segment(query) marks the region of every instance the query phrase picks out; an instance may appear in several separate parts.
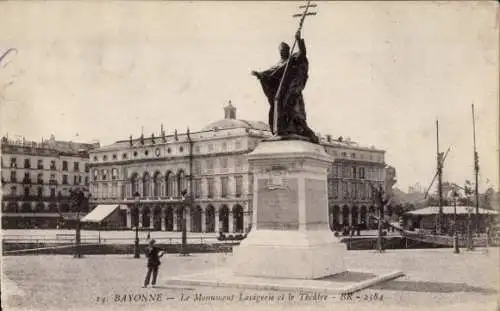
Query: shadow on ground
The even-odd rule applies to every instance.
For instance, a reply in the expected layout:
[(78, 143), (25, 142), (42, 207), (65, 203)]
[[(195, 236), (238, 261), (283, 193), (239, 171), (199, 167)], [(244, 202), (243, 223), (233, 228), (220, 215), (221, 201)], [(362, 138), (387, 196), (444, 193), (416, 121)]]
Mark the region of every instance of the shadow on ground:
[(323, 281), (344, 282), (350, 282), (348, 283), (360, 282), (368, 280), (377, 277), (377, 275), (372, 273), (361, 272), (351, 271), (346, 271), (341, 273), (316, 279), (319, 280)]
[[(469, 285), (464, 283), (437, 282), (402, 280), (393, 280), (372, 286), (369, 289), (421, 292), (444, 293), (469, 292), (483, 294), (497, 294), (497, 290), (491, 288), (487, 288)], [(353, 283), (362, 282), (377, 277), (377, 274), (352, 271), (347, 271), (342, 273), (317, 279), (322, 281), (343, 282)]]
[(496, 294), (497, 290), (490, 288), (486, 288), (474, 286), (469, 285), (465, 283), (434, 282), (420, 281), (412, 281), (395, 280), (376, 285), (370, 288), (372, 289), (401, 291), (424, 292), (445, 293), (466, 292), (470, 292), (484, 294)]

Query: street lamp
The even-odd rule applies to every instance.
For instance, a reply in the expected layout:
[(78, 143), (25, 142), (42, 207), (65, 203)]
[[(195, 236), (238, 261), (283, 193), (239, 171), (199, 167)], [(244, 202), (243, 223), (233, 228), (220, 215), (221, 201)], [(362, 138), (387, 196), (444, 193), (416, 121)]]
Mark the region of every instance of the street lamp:
[(134, 195), (134, 199), (135, 203), (134, 204), (136, 208), (137, 214), (136, 218), (135, 219), (135, 234), (134, 253), (134, 258), (140, 258), (139, 239), (139, 234), (138, 230), (139, 224), (139, 207), (140, 195), (137, 191)]
[(459, 194), (458, 193), (456, 189), (453, 189), (451, 193), (452, 197), (453, 195), (454, 207), (454, 233), (453, 231), (454, 237), (453, 241), (454, 249), (454, 253), (458, 254), (459, 252), (460, 254), (459, 245), (458, 235), (457, 224), (457, 213), (456, 209), (457, 205), (457, 198)]
[(82, 206), (87, 198), (86, 198), (84, 190), (78, 188), (70, 190), (70, 195), (72, 206), (76, 209), (77, 215), (76, 215), (75, 238), (75, 251), (74, 258), (82, 258), (83, 256), (81, 253), (81, 229), (80, 214)]
[(189, 254), (187, 251), (187, 240), (186, 211), (186, 207), (190, 206), (192, 197), (187, 193), (189, 192), (185, 189), (183, 190), (182, 190), (181, 194), (184, 200), (183, 199), (182, 205), (183, 203), (182, 210), (182, 237), (180, 255), (183, 256), (188, 256)]

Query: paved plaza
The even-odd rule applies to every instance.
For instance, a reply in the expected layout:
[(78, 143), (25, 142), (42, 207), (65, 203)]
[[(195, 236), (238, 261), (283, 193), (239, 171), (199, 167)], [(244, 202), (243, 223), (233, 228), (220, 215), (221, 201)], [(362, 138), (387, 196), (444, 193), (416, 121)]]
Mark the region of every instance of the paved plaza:
[[(157, 288), (141, 289), (146, 266), (144, 258), (134, 259), (129, 255), (87, 256), (82, 259), (74, 259), (70, 256), (3, 256), (2, 304), (9, 310), (84, 310), (88, 309), (149, 310), (189, 310), (193, 309), (210, 310), (254, 310), (281, 309), (285, 308), (312, 310), (362, 310), (383, 309), (404, 310), (408, 309), (479, 310), (495, 310), (499, 270), (498, 266), (499, 254), (498, 249), (489, 249), (488, 254), (481, 250), (453, 254), (451, 248), (419, 251), (404, 250), (390, 251), (381, 254), (371, 251), (350, 251), (346, 253), (345, 260), (348, 271), (352, 272), (351, 278), (362, 278), (363, 274), (355, 271), (370, 271), (374, 273), (390, 270), (400, 270), (406, 273), (404, 277), (355, 293), (351, 300), (343, 300), (338, 297), (329, 297), (328, 301), (320, 300), (267, 301), (219, 301), (203, 300), (193, 301), (194, 297), (226, 297), (231, 295), (247, 297), (260, 297), (277, 296), (280, 292), (248, 290), (234, 288), (172, 285), (167, 281), (170, 277), (228, 267), (232, 254), (196, 254), (186, 257), (170, 254), (163, 259)], [(184, 300), (189, 295), (191, 299)]]

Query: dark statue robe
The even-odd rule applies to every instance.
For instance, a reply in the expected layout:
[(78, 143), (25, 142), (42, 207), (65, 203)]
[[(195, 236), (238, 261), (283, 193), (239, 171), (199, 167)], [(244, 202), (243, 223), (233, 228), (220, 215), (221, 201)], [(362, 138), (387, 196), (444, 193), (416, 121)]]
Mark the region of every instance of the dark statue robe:
[(274, 111), (275, 99), (279, 84), (286, 65), (286, 60), (283, 60), (275, 66), (265, 71), (259, 73), (259, 78), (263, 91), (268, 100), (270, 106), (269, 115), (269, 125), (274, 134), (284, 137), (291, 135), (298, 135), (318, 144), (318, 139), (314, 133), (308, 126), (306, 120), (306, 116), (302, 91), (305, 87), (308, 77), (308, 61), (306, 55), (304, 40), (300, 39), (298, 42), (299, 52), (292, 54), (282, 87), (278, 101), (278, 120), (277, 133), (274, 133)]

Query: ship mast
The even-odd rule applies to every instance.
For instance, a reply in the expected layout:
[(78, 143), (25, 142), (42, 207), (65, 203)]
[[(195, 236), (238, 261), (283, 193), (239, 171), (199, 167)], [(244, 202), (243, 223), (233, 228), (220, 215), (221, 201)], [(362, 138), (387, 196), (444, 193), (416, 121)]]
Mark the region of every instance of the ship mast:
[(476, 210), (475, 225), (476, 233), (479, 234), (480, 227), (479, 224), (479, 191), (478, 186), (479, 180), (478, 175), (479, 177), (479, 167), (478, 154), (476, 148), (476, 142), (475, 123), (475, 119), (474, 104), (472, 104), (472, 112), (473, 134), (473, 139), (474, 157), (474, 161), (475, 183), (475, 199), (476, 197), (475, 204)]
[(437, 215), (436, 222), (436, 233), (439, 234), (441, 233), (441, 226), (443, 209), (442, 204), (443, 206), (442, 189), (442, 177), (443, 161), (443, 157), (439, 150), (439, 124), (438, 120), (436, 120), (436, 124), (437, 152), (437, 172), (438, 182), (437, 186), (438, 194), (438, 201), (439, 211)]

